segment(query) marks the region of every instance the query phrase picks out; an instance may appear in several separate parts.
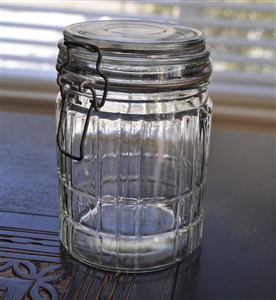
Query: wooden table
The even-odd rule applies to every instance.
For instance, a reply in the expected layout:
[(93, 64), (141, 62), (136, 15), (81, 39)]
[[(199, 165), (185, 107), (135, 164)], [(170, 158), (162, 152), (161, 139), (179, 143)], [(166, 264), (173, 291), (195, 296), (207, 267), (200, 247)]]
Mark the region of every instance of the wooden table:
[(1, 255), (0, 272), (1, 278), (0, 299), (117, 299), (245, 299), (276, 299), (275, 284), (275, 136), (268, 134), (213, 130), (208, 175), (202, 248), (189, 259), (173, 267), (163, 271), (143, 274), (131, 274), (106, 272), (83, 265), (71, 257), (60, 244), (58, 233), (58, 214), (55, 139), (55, 120), (53, 116), (19, 114), (3, 112), (1, 126), (1, 232), (0, 243)]

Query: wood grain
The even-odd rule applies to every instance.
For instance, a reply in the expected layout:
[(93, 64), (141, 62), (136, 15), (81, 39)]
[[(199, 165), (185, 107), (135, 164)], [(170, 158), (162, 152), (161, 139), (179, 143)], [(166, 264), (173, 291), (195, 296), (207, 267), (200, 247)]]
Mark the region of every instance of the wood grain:
[(51, 116), (7, 113), (1, 113), (1, 156), (0, 245), (1, 256), (0, 273), (0, 299), (37, 299), (38, 295), (45, 299), (97, 299), (163, 299), (275, 299), (275, 251), (275, 135), (266, 134), (213, 130), (208, 173), (202, 248), (200, 255), (163, 271), (141, 274), (114, 273), (102, 271), (82, 264), (72, 258), (60, 244), (59, 237), (55, 140), (55, 119)]

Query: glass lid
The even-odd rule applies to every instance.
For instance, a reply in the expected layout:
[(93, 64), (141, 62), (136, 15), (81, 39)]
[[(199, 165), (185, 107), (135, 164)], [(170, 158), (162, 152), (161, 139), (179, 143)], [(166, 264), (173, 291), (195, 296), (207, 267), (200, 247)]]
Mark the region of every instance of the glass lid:
[(59, 51), (57, 62), (57, 69), (60, 73), (60, 67), (64, 68), (65, 76), (72, 76), (71, 81), (78, 82), (85, 80), (93, 80), (98, 86), (104, 83), (99, 68), (109, 78), (109, 88), (125, 91), (125, 87), (135, 89), (173, 89), (177, 87), (193, 86), (199, 83), (208, 84), (212, 70), (212, 65), (210, 57), (210, 49), (205, 40), (205, 36), (201, 31), (196, 29), (174, 24), (136, 20), (100, 20), (69, 25), (63, 30), (64, 38), (58, 42)]
[(198, 45), (204, 45), (205, 35), (200, 31), (196, 29), (177, 25), (156, 22), (152, 22), (137, 20), (110, 20), (106, 21), (93, 21), (82, 23), (73, 24), (66, 27), (63, 31), (65, 40), (77, 41), (95, 45), (102, 49), (106, 49), (124, 51), (134, 50), (137, 51), (165, 51), (172, 50), (174, 51), (189, 48), (190, 51), (194, 47), (198, 49)]

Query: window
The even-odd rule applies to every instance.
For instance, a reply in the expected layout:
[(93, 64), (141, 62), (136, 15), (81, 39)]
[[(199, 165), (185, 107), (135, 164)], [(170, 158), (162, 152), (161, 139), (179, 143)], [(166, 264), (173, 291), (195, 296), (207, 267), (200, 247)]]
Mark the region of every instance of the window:
[(68, 24), (95, 19), (118, 18), (141, 18), (169, 22), (173, 22), (202, 29), (208, 36), (207, 40), (213, 49), (212, 56), (214, 64), (213, 81), (210, 87), (210, 94), (214, 102), (214, 126), (274, 131), (275, 89), (275, 1), (177, 1), (104, 1), (30, 2), (2, 2), (2, 43), (1, 47), (2, 61), (2, 109), (17, 110), (54, 113), (54, 101), (58, 88), (56, 81), (55, 61), (57, 54), (56, 42), (62, 37), (62, 28)]

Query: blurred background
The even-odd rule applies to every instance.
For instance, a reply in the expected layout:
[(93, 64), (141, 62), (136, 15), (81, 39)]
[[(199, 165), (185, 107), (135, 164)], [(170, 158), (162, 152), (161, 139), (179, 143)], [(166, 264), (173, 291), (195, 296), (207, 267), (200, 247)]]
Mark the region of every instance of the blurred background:
[(74, 23), (97, 19), (125, 18), (155, 20), (176, 23), (197, 28), (208, 34), (207, 42), (212, 46), (212, 57), (214, 65), (213, 81), (210, 87), (210, 94), (214, 102), (213, 126), (216, 128), (249, 130), (265, 132), (274, 132), (275, 126), (275, 1), (256, 1), (252, 0), (236, 1), (157, 1), (129, 1), (125, 0), (115, 1), (72, 1), (57, 2), (45, 1), (8, 1), (2, 2), (1, 18), (2, 22), (1, 35), (1, 105), (3, 111), (54, 114), (54, 103), (58, 89), (56, 82), (56, 76), (55, 63), (58, 51), (57, 42), (62, 36), (62, 29), (67, 25)]

